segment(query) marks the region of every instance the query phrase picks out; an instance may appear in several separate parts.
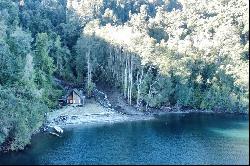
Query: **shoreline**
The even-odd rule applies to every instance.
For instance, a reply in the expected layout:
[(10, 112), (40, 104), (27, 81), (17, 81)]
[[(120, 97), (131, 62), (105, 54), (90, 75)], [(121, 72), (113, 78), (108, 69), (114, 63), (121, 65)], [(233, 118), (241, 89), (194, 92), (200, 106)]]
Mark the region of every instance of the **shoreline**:
[(139, 115), (135, 114), (131, 115), (123, 114), (114, 109), (110, 108), (106, 108), (104, 107), (99, 103), (92, 99), (89, 99), (87, 103), (87, 104), (82, 107), (66, 106), (60, 109), (55, 110), (47, 114), (46, 122), (44, 124), (45, 127), (58, 126), (65, 128), (65, 127), (72, 126), (86, 125), (97, 124), (109, 124), (122, 122), (131, 121), (147, 120), (151, 120), (155, 118), (153, 114), (151, 115), (141, 114)]
[(130, 114), (125, 114), (122, 110), (118, 110), (111, 108), (107, 108), (103, 106), (95, 100), (89, 99), (87, 104), (82, 107), (66, 106), (63, 108), (53, 111), (49, 113), (45, 125), (44, 123), (43, 128), (47, 126), (58, 126), (64, 128), (70, 128), (80, 126), (86, 126), (106, 124), (110, 124), (126, 122), (137, 121), (154, 120), (159, 116), (163, 116), (169, 114), (188, 114), (193, 113), (216, 114), (228, 114), (249, 115), (246, 113), (233, 112), (229, 112), (221, 111), (217, 112), (206, 110), (186, 109), (188, 110), (176, 109), (172, 108), (167, 111), (163, 109), (152, 109), (146, 112), (141, 112), (134, 107), (134, 109), (130, 111)]
[(237, 112), (221, 111), (206, 110), (192, 109), (183, 109), (177, 110), (177, 109), (173, 107), (170, 111), (166, 111), (162, 109), (153, 109), (149, 111), (148, 110), (148, 114), (155, 114), (159, 115), (173, 113), (182, 113), (186, 114), (191, 113), (201, 113), (218, 114), (226, 114), (243, 115), (249, 115), (249, 113), (247, 112)]
[[(171, 114), (190, 114), (194, 113), (201, 114), (228, 115), (240, 115), (249, 116), (248, 112), (236, 112), (216, 111), (218, 112), (206, 110), (190, 109), (180, 109), (172, 108), (168, 107), (168, 109), (150, 109), (149, 111), (145, 112), (138, 110), (133, 106), (129, 106), (133, 108), (130, 112), (130, 114), (128, 114), (122, 110), (117, 110), (113, 108), (108, 108), (104, 106), (99, 102), (92, 98), (93, 99), (88, 99), (88, 103), (82, 107), (66, 106), (60, 109), (57, 109), (47, 114), (46, 122), (34, 133), (31, 135), (35, 135), (39, 133), (49, 133), (49, 127), (58, 126), (64, 129), (69, 129), (81, 127), (91, 127), (101, 125), (120, 123), (127, 122), (134, 122), (141, 121), (156, 120), (160, 116)], [(78, 112), (80, 109), (87, 111), (85, 112)], [(79, 113), (78, 116), (80, 116), (79, 118), (75, 119), (77, 115), (75, 113)], [(5, 153), (10, 151), (0, 151)], [(67, 113), (65, 117), (65, 112)]]
[(179, 113), (215, 113), (222, 114), (220, 113), (229, 114), (234, 114), (249, 115), (249, 111), (245, 110), (246, 111), (234, 111), (222, 110), (216, 109), (212, 110), (188, 108), (183, 108), (175, 106), (163, 106), (160, 108), (150, 108), (150, 106), (148, 111), (142, 111), (138, 109), (135, 105), (128, 105), (122, 94), (120, 93), (119, 89), (107, 87), (102, 85), (98, 85), (96, 90), (106, 95), (106, 99), (95, 98), (97, 99), (96, 101), (103, 104), (103, 103), (107, 102), (108, 103), (103, 105), (107, 105), (109, 104), (111, 105), (113, 109), (124, 114), (133, 114), (133, 115), (137, 114), (141, 115), (156, 114), (161, 114), (178, 112)]
[(102, 91), (95, 89), (94, 93), (92, 98), (86, 100), (86, 104), (81, 107), (73, 106), (69, 105), (52, 111), (47, 114), (46, 121), (41, 128), (41, 131), (46, 131), (50, 127), (55, 126), (59, 126), (63, 128), (77, 126), (85, 126), (103, 124), (109, 124), (125, 122), (131, 121), (152, 120), (159, 116), (170, 114), (184, 114), (195, 113), (218, 114), (223, 114), (248, 115), (248, 112), (231, 112), (224, 110), (216, 110), (218, 111), (195, 109), (186, 109), (178, 107), (171, 107), (151, 108), (147, 111), (143, 111), (138, 109), (133, 105), (128, 105), (122, 95), (116, 90), (107, 90), (102, 89)]

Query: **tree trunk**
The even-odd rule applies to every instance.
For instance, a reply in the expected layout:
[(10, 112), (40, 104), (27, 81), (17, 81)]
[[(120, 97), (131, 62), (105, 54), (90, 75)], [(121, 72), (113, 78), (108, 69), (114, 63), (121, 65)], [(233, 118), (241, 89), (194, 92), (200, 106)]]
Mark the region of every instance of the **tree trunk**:
[(127, 60), (128, 58), (127, 64), (128, 62), (128, 68), (127, 66), (128, 70), (128, 72), (127, 75), (128, 73), (127, 80), (127, 101), (129, 104), (129, 100), (130, 88), (130, 68), (131, 70), (130, 65), (130, 55), (129, 54)]
[(133, 55), (131, 55), (130, 60), (130, 84), (129, 99), (129, 105), (132, 105), (132, 96), (133, 82)]
[(153, 97), (152, 94), (152, 87), (156, 82), (157, 84), (157, 80), (156, 80), (150, 85), (148, 94), (148, 98), (146, 106), (146, 112), (148, 109), (149, 103), (149, 99), (150, 101), (152, 97)]
[(126, 54), (125, 60), (126, 62), (125, 63), (124, 76), (124, 96), (126, 99), (127, 89), (127, 73), (128, 63), (128, 59)]
[(136, 104), (138, 108), (140, 104), (140, 97), (141, 87), (143, 75), (143, 68), (141, 68), (141, 73), (139, 78), (139, 70), (137, 73), (137, 101)]
[(151, 88), (153, 84), (151, 84), (149, 88), (148, 97), (148, 99), (146, 105), (146, 111), (148, 111), (149, 101), (151, 97)]
[(90, 96), (90, 92), (91, 94), (90, 90), (91, 82), (91, 78), (92, 74), (91, 76), (91, 71), (90, 56), (90, 48), (88, 48), (88, 50), (86, 54), (87, 60), (87, 94), (89, 98)]

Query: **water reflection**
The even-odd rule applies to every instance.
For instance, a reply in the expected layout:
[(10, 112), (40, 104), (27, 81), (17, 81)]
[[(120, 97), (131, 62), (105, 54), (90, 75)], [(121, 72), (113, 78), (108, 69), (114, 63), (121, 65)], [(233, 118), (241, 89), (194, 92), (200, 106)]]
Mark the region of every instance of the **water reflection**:
[(216, 115), (209, 114), (168, 114), (170, 115), (156, 117), (158, 118), (150, 121), (128, 122), (124, 123), (108, 124), (93, 126), (78, 127), (66, 130), (62, 138), (55, 137), (50, 135), (39, 134), (33, 138), (31, 147), (22, 152), (0, 155), (0, 164), (248, 164), (249, 158), (248, 156), (249, 152), (249, 127), (248, 118), (244, 116)]

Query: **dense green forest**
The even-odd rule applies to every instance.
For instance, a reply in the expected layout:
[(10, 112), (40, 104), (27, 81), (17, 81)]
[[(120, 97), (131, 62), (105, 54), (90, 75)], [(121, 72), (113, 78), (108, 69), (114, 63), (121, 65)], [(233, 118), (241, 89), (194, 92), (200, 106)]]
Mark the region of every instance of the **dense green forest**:
[(243, 0), (106, 0), (0, 0), (0, 131), (0, 142), (2, 150), (10, 150), (23, 149), (29, 142), (32, 134), (36, 132), (44, 121), (44, 113), (56, 107), (58, 97), (62, 95), (62, 90), (52, 82), (54, 77), (77, 84), (83, 84), (89, 98), (97, 84), (107, 84), (120, 90), (129, 105), (133, 105), (141, 111), (146, 111), (150, 108), (160, 108), (164, 106), (214, 110), (212, 111), (223, 110), (230, 112), (248, 112), (249, 98), (249, 14), (249, 0)]

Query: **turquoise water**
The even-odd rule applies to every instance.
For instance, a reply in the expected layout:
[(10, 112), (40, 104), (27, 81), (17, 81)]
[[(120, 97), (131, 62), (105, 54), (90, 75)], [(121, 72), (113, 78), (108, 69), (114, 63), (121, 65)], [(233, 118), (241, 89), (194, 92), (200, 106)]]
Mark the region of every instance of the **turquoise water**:
[(148, 121), (126, 122), (121, 123), (78, 127), (65, 129), (65, 133), (61, 138), (46, 134), (40, 134), (33, 137), (31, 146), (21, 152), (9, 153), (0, 155), (0, 164), (249, 164), (249, 120), (247, 116), (235, 115), (192, 114), (168, 114), (170, 115), (160, 116), (153, 120)]

